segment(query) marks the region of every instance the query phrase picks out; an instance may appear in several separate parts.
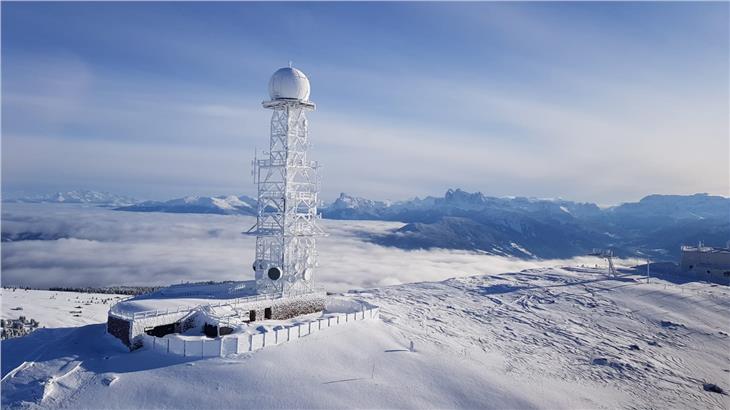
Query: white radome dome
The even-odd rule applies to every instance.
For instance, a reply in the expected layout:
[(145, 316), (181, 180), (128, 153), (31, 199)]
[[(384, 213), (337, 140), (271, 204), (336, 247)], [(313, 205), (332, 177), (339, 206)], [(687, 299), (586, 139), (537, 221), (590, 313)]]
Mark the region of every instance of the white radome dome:
[(310, 86), (309, 81), (304, 73), (297, 69), (292, 67), (285, 67), (276, 71), (272, 76), (269, 82), (269, 95), (272, 100), (285, 99), (292, 99), (308, 101), (310, 94)]

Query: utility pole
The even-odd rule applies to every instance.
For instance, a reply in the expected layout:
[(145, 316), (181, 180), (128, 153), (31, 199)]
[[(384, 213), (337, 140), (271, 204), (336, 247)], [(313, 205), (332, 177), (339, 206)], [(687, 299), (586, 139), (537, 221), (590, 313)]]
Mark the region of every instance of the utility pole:
[(647, 262), (646, 277), (646, 282), (649, 283), (650, 275), (650, 260), (651, 259), (647, 258)]

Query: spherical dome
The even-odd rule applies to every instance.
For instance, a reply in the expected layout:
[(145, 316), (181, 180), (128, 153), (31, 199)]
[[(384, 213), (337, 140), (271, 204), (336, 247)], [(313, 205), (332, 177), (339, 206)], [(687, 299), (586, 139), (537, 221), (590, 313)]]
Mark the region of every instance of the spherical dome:
[(269, 92), (271, 100), (284, 99), (308, 100), (310, 93), (310, 86), (309, 81), (303, 72), (295, 68), (290, 67), (286, 67), (278, 70), (273, 74), (269, 82)]

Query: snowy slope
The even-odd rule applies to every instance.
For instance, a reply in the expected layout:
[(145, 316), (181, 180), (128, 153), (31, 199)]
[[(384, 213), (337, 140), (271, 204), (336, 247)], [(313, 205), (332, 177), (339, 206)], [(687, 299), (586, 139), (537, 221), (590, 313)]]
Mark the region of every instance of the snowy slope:
[(107, 311), (112, 304), (129, 297), (125, 295), (67, 292), (2, 288), (0, 294), (2, 301), (2, 318), (9, 318), (16, 319), (20, 315), (38, 320), (41, 327), (55, 328), (60, 327), (73, 327), (102, 322), (106, 320)]
[(254, 215), (256, 210), (256, 200), (245, 196), (231, 196), (204, 197), (206, 196), (191, 196), (164, 201), (148, 201), (117, 208), (117, 210), (139, 212), (191, 213), (214, 214), (233, 214)]
[[(30, 407), (109, 408), (405, 408), (674, 408), (721, 409), (730, 406), (728, 396), (702, 390), (704, 381), (728, 388), (729, 350), (727, 311), (730, 301), (728, 288), (709, 284), (657, 279), (646, 285), (630, 274), (618, 279), (607, 279), (600, 271), (545, 268), (515, 273), (477, 276), (388, 287), (345, 294), (381, 306), (382, 321), (359, 322), (313, 334), (299, 341), (233, 357), (193, 360), (143, 350), (129, 353), (115, 340), (105, 336), (103, 324), (68, 329), (44, 329), (28, 337), (2, 343), (2, 403), (4, 408)], [(407, 350), (413, 340), (416, 352)]]

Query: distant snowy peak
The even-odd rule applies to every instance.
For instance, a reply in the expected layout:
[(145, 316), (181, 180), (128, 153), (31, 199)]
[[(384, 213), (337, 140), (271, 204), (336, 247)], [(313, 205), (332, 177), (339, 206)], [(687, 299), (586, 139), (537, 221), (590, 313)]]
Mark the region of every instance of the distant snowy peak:
[(460, 189), (448, 189), (445, 194), (443, 199), (443, 203), (450, 206), (458, 207), (464, 209), (483, 207), (487, 200), (487, 198), (480, 192), (469, 193)]
[(376, 201), (360, 197), (356, 197), (350, 196), (345, 193), (341, 193), (339, 197), (328, 207), (332, 210), (353, 209), (372, 209), (389, 207), (390, 203), (382, 201)]
[(691, 195), (660, 195), (656, 194), (647, 196), (635, 203), (625, 203), (608, 210), (617, 216), (624, 217), (628, 215), (654, 219), (658, 217), (664, 217), (679, 220), (700, 220), (707, 219), (730, 220), (730, 199), (720, 196), (714, 196), (703, 193)]
[(375, 201), (359, 197), (350, 196), (345, 193), (341, 193), (337, 199), (333, 203), (323, 206), (321, 210), (324, 217), (332, 219), (380, 219), (390, 206), (390, 202)]
[(410, 221), (434, 220), (439, 215), (465, 215), (465, 213), (478, 213), (484, 215), (498, 213), (526, 213), (540, 214), (546, 217), (555, 217), (562, 219), (600, 214), (600, 208), (593, 203), (580, 203), (558, 199), (542, 199), (521, 197), (505, 198), (491, 197), (478, 192), (472, 193), (458, 189), (448, 189), (442, 197), (436, 197), (430, 196), (395, 202), (377, 201), (348, 195), (343, 193), (332, 203), (323, 207), (322, 212), (325, 218), (336, 219), (368, 219)]
[(148, 201), (128, 206), (117, 208), (117, 210), (139, 212), (191, 213), (218, 214), (234, 214), (253, 215), (256, 211), (257, 203), (255, 199), (245, 196), (231, 196), (217, 196), (213, 197), (201, 196), (190, 196), (174, 199), (167, 201)]
[(59, 192), (50, 194), (27, 196), (5, 199), (4, 202), (27, 203), (59, 203), (88, 204), (114, 206), (122, 206), (137, 203), (138, 201), (132, 198), (105, 192), (85, 190), (77, 190), (73, 191)]

